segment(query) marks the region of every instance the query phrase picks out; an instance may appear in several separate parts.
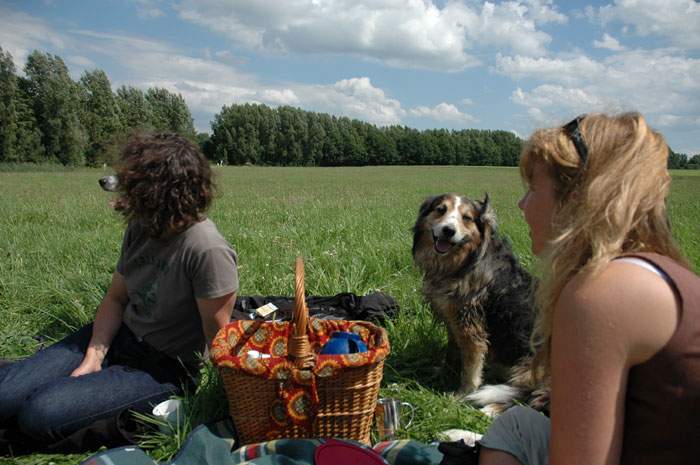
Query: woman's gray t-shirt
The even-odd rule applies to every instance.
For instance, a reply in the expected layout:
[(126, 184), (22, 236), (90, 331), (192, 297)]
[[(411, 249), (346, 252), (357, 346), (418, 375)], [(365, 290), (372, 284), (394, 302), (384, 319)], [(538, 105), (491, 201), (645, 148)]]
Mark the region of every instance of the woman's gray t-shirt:
[(205, 343), (201, 320), (195, 298), (210, 299), (220, 297), (238, 290), (237, 257), (235, 252), (219, 232), (211, 220), (205, 219), (168, 240), (150, 238), (143, 228), (135, 223), (130, 224), (125, 232), (120, 258), (117, 264), (117, 270), (125, 279), (129, 301), (123, 315), (123, 321), (134, 334), (158, 350), (189, 365), (197, 361), (197, 353), (204, 353)]

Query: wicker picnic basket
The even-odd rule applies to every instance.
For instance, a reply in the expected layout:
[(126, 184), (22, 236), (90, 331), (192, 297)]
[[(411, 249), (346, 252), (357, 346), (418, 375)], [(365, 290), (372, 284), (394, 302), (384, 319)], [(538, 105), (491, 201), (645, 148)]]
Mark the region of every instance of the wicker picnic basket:
[[(291, 322), (247, 320), (234, 321), (219, 331), (212, 344), (212, 358), (222, 377), (231, 414), (241, 445), (281, 438), (300, 438), (327, 437), (351, 439), (369, 444), (372, 421), (382, 377), (384, 361), (389, 352), (389, 341), (385, 330), (368, 322), (358, 321), (309, 319), (305, 298), (303, 261), (299, 256), (296, 261), (295, 308)], [(368, 347), (368, 352), (339, 355), (320, 355), (320, 350), (333, 331), (349, 331), (359, 334)], [(269, 358), (260, 358), (258, 354), (270, 354)]]

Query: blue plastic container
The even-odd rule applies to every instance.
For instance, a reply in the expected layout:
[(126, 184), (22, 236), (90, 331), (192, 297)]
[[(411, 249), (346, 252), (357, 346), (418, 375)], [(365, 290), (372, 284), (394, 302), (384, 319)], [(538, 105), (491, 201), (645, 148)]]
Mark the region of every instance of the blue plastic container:
[(357, 334), (350, 332), (334, 331), (331, 335), (331, 337), (323, 347), (320, 353), (327, 355), (336, 354), (334, 355), (364, 352), (368, 350), (367, 346)]

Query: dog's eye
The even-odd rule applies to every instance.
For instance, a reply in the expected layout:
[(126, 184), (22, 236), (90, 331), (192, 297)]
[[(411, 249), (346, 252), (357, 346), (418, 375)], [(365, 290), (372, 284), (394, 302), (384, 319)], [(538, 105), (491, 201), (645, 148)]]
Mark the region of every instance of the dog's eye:
[(471, 216), (466, 215), (463, 215), (462, 217), (465, 223), (466, 222), (470, 222), (474, 220), (470, 217)]
[(437, 213), (441, 215), (445, 214), (445, 213), (447, 209), (445, 205), (440, 205), (440, 206), (436, 208)]

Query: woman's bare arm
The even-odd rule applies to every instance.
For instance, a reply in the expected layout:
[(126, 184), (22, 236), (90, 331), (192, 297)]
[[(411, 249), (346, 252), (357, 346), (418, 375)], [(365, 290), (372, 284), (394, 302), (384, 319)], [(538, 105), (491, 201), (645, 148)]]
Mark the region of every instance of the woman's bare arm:
[(121, 325), (123, 312), (129, 301), (125, 282), (123, 276), (115, 271), (113, 274), (110, 286), (97, 311), (92, 331), (92, 336), (84, 358), (80, 365), (70, 375), (75, 377), (91, 373), (100, 370), (103, 361), (115, 336)]
[(674, 291), (661, 277), (636, 265), (622, 262), (612, 262), (602, 273), (593, 278), (576, 277), (567, 284), (556, 306), (553, 324), (552, 343), (552, 384), (550, 465), (602, 464), (611, 465), (619, 463), (624, 425), (624, 409), (628, 371), (632, 366), (648, 360), (666, 344), (675, 330), (678, 319), (678, 311)]

